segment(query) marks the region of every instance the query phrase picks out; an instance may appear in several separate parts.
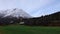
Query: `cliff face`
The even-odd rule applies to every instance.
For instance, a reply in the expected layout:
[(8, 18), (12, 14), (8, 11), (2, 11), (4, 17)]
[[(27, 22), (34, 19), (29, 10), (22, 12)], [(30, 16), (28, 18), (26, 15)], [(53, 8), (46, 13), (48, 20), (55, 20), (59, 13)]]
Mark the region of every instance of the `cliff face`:
[(39, 17), (35, 18), (26, 19), (25, 22), (26, 25), (36, 25), (49, 26), (60, 26), (60, 11), (52, 14)]

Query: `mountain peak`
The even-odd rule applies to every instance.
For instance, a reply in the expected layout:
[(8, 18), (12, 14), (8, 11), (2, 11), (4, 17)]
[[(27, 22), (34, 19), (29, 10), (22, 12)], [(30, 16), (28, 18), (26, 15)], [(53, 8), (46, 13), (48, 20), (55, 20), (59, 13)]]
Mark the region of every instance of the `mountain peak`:
[(16, 8), (12, 10), (17, 10), (17, 8)]
[[(31, 16), (23, 10), (21, 9), (15, 8), (11, 10), (9, 10), (9, 9), (2, 12), (2, 14), (5, 14), (3, 17), (3, 18), (8, 16), (17, 17), (17, 18), (20, 17), (27, 18), (31, 18), (33, 16)], [(3, 13), (3, 12), (4, 12), (5, 13)]]

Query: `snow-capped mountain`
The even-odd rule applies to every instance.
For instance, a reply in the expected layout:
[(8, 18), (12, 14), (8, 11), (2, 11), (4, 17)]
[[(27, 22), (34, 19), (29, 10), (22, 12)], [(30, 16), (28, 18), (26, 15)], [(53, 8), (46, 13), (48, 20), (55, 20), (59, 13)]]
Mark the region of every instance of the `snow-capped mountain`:
[(21, 9), (15, 8), (16, 9), (12, 9), (4, 10), (5, 11), (1, 10), (0, 13), (1, 14), (3, 15), (3, 18), (9, 16), (15, 17), (19, 18), (17, 17), (27, 18), (31, 18), (33, 16), (31, 16), (27, 13)]

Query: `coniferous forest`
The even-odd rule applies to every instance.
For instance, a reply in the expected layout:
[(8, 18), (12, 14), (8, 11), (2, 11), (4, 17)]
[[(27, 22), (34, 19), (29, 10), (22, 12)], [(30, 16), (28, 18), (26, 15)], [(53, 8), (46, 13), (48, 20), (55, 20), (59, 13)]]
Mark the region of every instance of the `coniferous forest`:
[(25, 23), (27, 25), (34, 25), (47, 26), (60, 26), (60, 11), (52, 14), (39, 17), (31, 18), (26, 20)]

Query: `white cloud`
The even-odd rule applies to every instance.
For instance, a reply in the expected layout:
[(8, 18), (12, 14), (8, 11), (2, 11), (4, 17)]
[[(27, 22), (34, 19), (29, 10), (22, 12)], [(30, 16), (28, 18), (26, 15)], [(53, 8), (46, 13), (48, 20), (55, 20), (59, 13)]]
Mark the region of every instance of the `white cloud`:
[(20, 0), (20, 4), (21, 8), (27, 11), (32, 11), (44, 6), (52, 2), (53, 1), (55, 0)]
[(54, 0), (0, 0), (0, 8), (15, 8), (13, 7), (21, 8), (27, 11), (31, 11), (44, 6), (47, 4), (52, 3), (50, 2)]
[(0, 9), (9, 9), (17, 7), (16, 2), (18, 1), (14, 0), (0, 0)]
[[(11, 8), (14, 8), (16, 7), (21, 9), (22, 8), (24, 11), (28, 12), (29, 14), (31, 14), (32, 16), (36, 16), (38, 12), (39, 13), (39, 11), (37, 12), (36, 10), (37, 10), (43, 7), (45, 7), (47, 5), (51, 4), (52, 3), (56, 0), (0, 0), (0, 9), (11, 9)], [(31, 13), (35, 12), (35, 14), (32, 15)], [(35, 12), (36, 11), (36, 12)]]
[(50, 5), (51, 6), (46, 6), (46, 7), (39, 10), (40, 9), (36, 9), (39, 11), (37, 12), (32, 16), (36, 16), (35, 17), (44, 15), (51, 14), (55, 12), (56, 12), (60, 11), (60, 2), (55, 3), (57, 2), (55, 0), (55, 2)]

